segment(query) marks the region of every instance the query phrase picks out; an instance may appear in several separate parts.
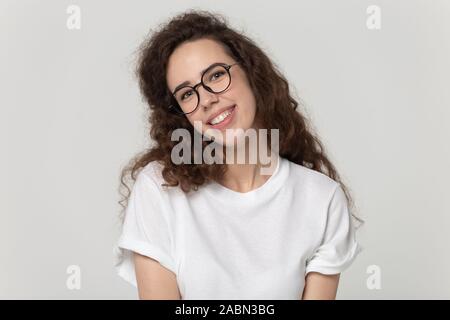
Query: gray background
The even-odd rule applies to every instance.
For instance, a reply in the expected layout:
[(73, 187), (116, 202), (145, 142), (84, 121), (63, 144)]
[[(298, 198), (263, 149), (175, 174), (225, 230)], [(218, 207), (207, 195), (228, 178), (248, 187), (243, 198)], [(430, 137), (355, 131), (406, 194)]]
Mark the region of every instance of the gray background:
[[(366, 225), (358, 231), (358, 238), (365, 250), (342, 276), (338, 294), (339, 299), (450, 298), (449, 203), (446, 198), (450, 173), (449, 130), (450, 76), (450, 1), (152, 1), (2, 1), (0, 5), (0, 137), (1, 141), (0, 184), (0, 298), (133, 299), (137, 297), (134, 288), (116, 275), (113, 266), (112, 247), (118, 236), (118, 177), (120, 169), (134, 153), (141, 150), (147, 144), (145, 107), (132, 74), (134, 51), (152, 27), (187, 8), (211, 9), (225, 14), (236, 29), (244, 31), (262, 46), (284, 73), (305, 103), (307, 111), (341, 173), (352, 189), (362, 217), (366, 220)], [(77, 264), (81, 269), (81, 290), (69, 290), (66, 286), (66, 267)], [(71, 3), (81, 7), (81, 30), (68, 30), (66, 9)], [(381, 7), (381, 30), (368, 30), (366, 9), (371, 3)], [(371, 290), (366, 286), (367, 268), (375, 264), (381, 269), (381, 290)]]

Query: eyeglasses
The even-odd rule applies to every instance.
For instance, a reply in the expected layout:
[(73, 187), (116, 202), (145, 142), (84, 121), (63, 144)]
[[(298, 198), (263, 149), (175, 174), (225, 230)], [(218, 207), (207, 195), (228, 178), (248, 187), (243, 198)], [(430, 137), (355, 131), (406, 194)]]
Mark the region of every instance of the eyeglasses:
[(186, 85), (176, 89), (172, 94), (173, 97), (176, 103), (169, 106), (169, 109), (179, 114), (188, 114), (193, 112), (197, 109), (200, 100), (200, 96), (197, 90), (197, 86), (201, 85), (208, 91), (212, 93), (220, 93), (228, 89), (231, 83), (231, 79), (230, 68), (240, 62), (237, 62), (231, 65), (223, 63), (215, 63), (208, 67), (202, 74), (201, 80), (198, 84), (191, 86)]

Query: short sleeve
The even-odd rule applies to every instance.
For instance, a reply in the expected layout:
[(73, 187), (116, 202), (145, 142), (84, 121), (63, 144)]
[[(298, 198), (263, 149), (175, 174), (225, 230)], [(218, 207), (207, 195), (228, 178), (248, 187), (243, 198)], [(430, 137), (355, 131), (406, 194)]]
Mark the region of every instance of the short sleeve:
[(169, 222), (164, 209), (164, 199), (161, 194), (162, 190), (153, 179), (141, 171), (138, 175), (131, 192), (126, 210), (121, 234), (114, 251), (116, 262), (116, 268), (118, 275), (135, 286), (137, 286), (134, 264), (133, 251), (156, 260), (163, 266), (176, 274), (175, 261), (172, 248), (172, 239)]
[(351, 215), (348, 209), (348, 203), (344, 193), (342, 187), (338, 184), (334, 191), (333, 195), (328, 206), (326, 226), (324, 235), (321, 243), (306, 263), (305, 275), (310, 272), (316, 272), (324, 274), (337, 274), (342, 272), (350, 266), (358, 254), (362, 251), (363, 247), (359, 245), (356, 239), (356, 234)]

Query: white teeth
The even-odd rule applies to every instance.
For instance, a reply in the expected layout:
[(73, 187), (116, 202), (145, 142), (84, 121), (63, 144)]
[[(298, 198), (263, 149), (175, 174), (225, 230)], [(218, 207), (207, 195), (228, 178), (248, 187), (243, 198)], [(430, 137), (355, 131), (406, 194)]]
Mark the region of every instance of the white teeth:
[(210, 123), (214, 125), (219, 123), (221, 122), (231, 114), (232, 110), (233, 109), (230, 109), (222, 113), (218, 116), (211, 120)]

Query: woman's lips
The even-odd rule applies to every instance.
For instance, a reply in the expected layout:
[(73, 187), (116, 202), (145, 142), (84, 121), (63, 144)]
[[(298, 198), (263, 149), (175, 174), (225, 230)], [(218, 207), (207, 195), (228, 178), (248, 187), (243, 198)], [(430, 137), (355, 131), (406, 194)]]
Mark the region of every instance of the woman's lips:
[(210, 123), (208, 123), (209, 126), (214, 129), (222, 129), (228, 126), (234, 118), (236, 111), (236, 105), (234, 105), (231, 109), (231, 114), (228, 115), (223, 121), (219, 123), (214, 125)]

